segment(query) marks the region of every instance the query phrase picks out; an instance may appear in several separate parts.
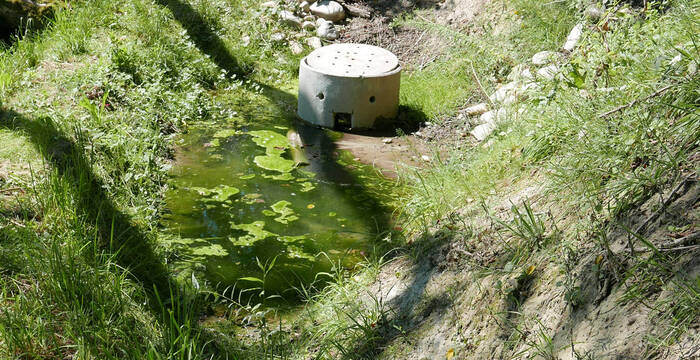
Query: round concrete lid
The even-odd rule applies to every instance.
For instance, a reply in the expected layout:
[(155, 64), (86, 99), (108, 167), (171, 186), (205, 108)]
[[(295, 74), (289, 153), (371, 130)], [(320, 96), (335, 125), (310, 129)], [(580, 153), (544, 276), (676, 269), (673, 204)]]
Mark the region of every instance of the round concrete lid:
[(390, 73), (399, 67), (399, 63), (398, 59), (394, 54), (387, 50), (376, 46), (361, 44), (344, 43), (342, 44), (334, 44), (317, 49), (307, 56), (306, 61), (309, 66), (315, 70), (328, 75), (347, 77), (374, 76), (379, 76)]

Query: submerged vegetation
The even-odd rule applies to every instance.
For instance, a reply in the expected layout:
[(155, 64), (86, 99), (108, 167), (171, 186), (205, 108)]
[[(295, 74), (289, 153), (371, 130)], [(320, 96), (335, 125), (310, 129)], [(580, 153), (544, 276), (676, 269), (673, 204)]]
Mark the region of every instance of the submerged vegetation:
[[(3, 45), (0, 54), (0, 358), (266, 359), (279, 358), (421, 358), (417, 356), (454, 358), (607, 357), (617, 351), (582, 341), (576, 327), (601, 307), (622, 317), (643, 314), (646, 326), (629, 330), (636, 350), (629, 357), (673, 357), (673, 349), (697, 343), (700, 318), (700, 284), (698, 274), (698, 191), (700, 2), (693, 0), (634, 2), (546, 2), (527, 0), (487, 2), (474, 18), (459, 26), (444, 24), (432, 7), (408, 9), (391, 20), (392, 29), (411, 29), (443, 45), (432, 60), (403, 72), (400, 121), (427, 120), (447, 133), (424, 146), (434, 150), (426, 166), (400, 168), (397, 181), (387, 180), (334, 145), (339, 133), (311, 128), (294, 121), (296, 76), (302, 54), (296, 55), (272, 34), (293, 36), (270, 9), (253, 0), (94, 0), (57, 3), (44, 28), (23, 31)], [(458, 134), (476, 123), (461, 110), (469, 104), (489, 101), (487, 95), (517, 77), (536, 52), (557, 49), (577, 22), (586, 26), (578, 48), (564, 55), (556, 75), (541, 79), (506, 110), (506, 117), (487, 140), (479, 144)], [(590, 5), (597, 5), (600, 13), (591, 16)], [(435, 339), (434, 350), (421, 344)], [(454, 136), (459, 146), (445, 145)]]

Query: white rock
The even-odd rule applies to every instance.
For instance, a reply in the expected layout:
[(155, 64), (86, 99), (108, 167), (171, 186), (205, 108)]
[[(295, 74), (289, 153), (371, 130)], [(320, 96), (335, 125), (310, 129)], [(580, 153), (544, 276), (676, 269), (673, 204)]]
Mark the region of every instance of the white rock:
[(291, 52), (296, 55), (301, 54), (304, 50), (303, 45), (300, 43), (296, 41), (291, 41), (289, 45), (290, 49)]
[(262, 3), (261, 6), (267, 8), (272, 8), (277, 6), (277, 3), (274, 1), (269, 1)]
[(302, 24), (302, 28), (306, 30), (313, 30), (316, 28), (316, 24), (314, 22), (308, 21), (304, 21)]
[(430, 162), (431, 160), (431, 158), (430, 157), (426, 155), (422, 155), (421, 158), (422, 160), (426, 162)]
[(309, 12), (310, 8), (310, 4), (306, 1), (302, 1), (299, 5), (299, 8), (304, 12)]
[(682, 59), (681, 54), (679, 54), (674, 57), (674, 59), (673, 57), (669, 63), (671, 66), (675, 65), (681, 61)]
[(313, 37), (306, 39), (306, 42), (311, 48), (316, 49), (317, 49), (323, 46), (323, 45), (320, 38), (316, 37)]
[(329, 22), (329, 21), (323, 18), (317, 18), (316, 21), (316, 25), (319, 26), (320, 26), (328, 22)]
[(512, 81), (500, 87), (495, 93), (490, 96), (490, 100), (493, 102), (498, 102), (503, 103), (510, 95), (514, 96), (515, 91), (518, 87), (518, 82)]
[(241, 42), (244, 47), (247, 47), (250, 43), (250, 36), (248, 35), (243, 35), (241, 38)]
[(556, 75), (558, 73), (559, 69), (556, 65), (550, 65), (545, 67), (538, 70), (537, 73), (539, 76), (548, 80), (552, 80)]
[(502, 109), (489, 111), (481, 115), (479, 119), (480, 124), (496, 124), (501, 121), (505, 120), (507, 116), (507, 110), (504, 108), (500, 108)]
[(483, 114), (488, 111), (488, 105), (485, 103), (481, 103), (469, 107), (465, 109), (465, 113), (469, 116), (474, 116)]
[(307, 15), (303, 17), (303, 20), (306, 21), (315, 22), (316, 20), (316, 18), (312, 15)]
[(486, 123), (476, 126), (470, 133), (471, 135), (475, 137), (478, 141), (482, 141), (488, 137), (494, 130), (496, 128), (496, 124), (494, 123)]
[(593, 22), (597, 22), (602, 18), (603, 14), (603, 10), (594, 5), (590, 5), (584, 12), (584, 15), (590, 18)]
[(339, 36), (337, 31), (335, 27), (332, 22), (327, 21), (317, 27), (316, 32), (318, 37), (329, 40), (336, 40)]
[(319, 17), (321, 17), (330, 21), (339, 21), (344, 19), (346, 15), (342, 5), (335, 1), (330, 0), (319, 0), (310, 6), (311, 13)]
[(546, 65), (556, 60), (559, 56), (560, 55), (556, 52), (552, 51), (543, 51), (536, 53), (532, 58), (532, 63), (537, 66), (541, 66)]
[(391, 144), (393, 141), (393, 139), (389, 138), (385, 138), (381, 141), (385, 144)]
[(285, 35), (282, 33), (281, 33), (277, 32), (279, 33), (274, 33), (270, 36), (271, 40), (278, 42), (282, 41), (285, 39)]
[(302, 23), (302, 20), (289, 11), (284, 10), (279, 12), (279, 16), (282, 23), (293, 27), (301, 27)]
[(573, 28), (568, 36), (563, 48), (565, 51), (569, 52), (573, 51), (581, 37), (583, 30), (583, 24), (579, 23)]

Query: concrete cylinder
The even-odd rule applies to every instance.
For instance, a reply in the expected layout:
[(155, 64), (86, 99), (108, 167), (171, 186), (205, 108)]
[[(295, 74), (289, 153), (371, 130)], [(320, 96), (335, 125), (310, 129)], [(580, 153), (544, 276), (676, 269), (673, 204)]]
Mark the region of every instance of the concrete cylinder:
[(298, 116), (305, 121), (328, 128), (345, 129), (361, 129), (374, 128), (377, 118), (390, 119), (395, 118), (398, 112), (401, 67), (396, 56), (387, 50), (370, 45), (345, 43), (329, 45), (316, 50), (301, 60), (299, 73)]

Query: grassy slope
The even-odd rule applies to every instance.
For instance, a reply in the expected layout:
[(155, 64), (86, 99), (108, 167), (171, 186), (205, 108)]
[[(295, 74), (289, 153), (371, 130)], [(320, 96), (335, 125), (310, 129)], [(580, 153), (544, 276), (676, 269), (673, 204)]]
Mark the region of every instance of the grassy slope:
[[(1, 153), (17, 168), (24, 162), (12, 155), (20, 153), (44, 166), (35, 176), (11, 177), (0, 186), (26, 189), (3, 198), (0, 234), (0, 353), (4, 356), (106, 358), (196, 357), (211, 351), (222, 357), (228, 350), (256, 358), (276, 352), (293, 357), (306, 353), (359, 355), (372, 353), (383, 337), (376, 325), (386, 315), (380, 302), (368, 307), (355, 302), (363, 281), (348, 281), (341, 271), (334, 277), (338, 284), (313, 297), (307, 317), (299, 320), (300, 325), (316, 324), (321, 326), (274, 331), (274, 326), (261, 326), (255, 343), (242, 348), (228, 324), (207, 324), (204, 333), (196, 323), (204, 302), (213, 301), (174, 281), (162, 265), (167, 254), (157, 247), (155, 226), (168, 167), (171, 137), (196, 119), (227, 117), (227, 108), (257, 95), (256, 82), (286, 89), (294, 81), (297, 59), (268, 36), (281, 30), (267, 13), (257, 13), (257, 1), (162, 1), (155, 3), (136, 1), (97, 1), (74, 4), (72, 9), (59, 11), (51, 27), (4, 50), (0, 58), (1, 136), (9, 141)], [(500, 191), (505, 185), (526, 183), (534, 172), (545, 173), (554, 199), (564, 199), (557, 222), (574, 222), (564, 214), (577, 211), (584, 229), (606, 229), (610, 220), (674, 181), (679, 168), (697, 167), (685, 161), (697, 144), (697, 77), (688, 82), (686, 68), (698, 59), (692, 36), (697, 33), (697, 1), (676, 1), (668, 14), (650, 14), (646, 22), (632, 16), (615, 23), (603, 42), (600, 33), (590, 33), (571, 60), (585, 76), (585, 96), (562, 80), (546, 84), (546, 89), (526, 103), (526, 110), (517, 123), (505, 123), (491, 146), (458, 153), (430, 170), (404, 175), (408, 195), (404, 214), (420, 230), (484, 193)], [(476, 36), (468, 36), (410, 16), (397, 24), (429, 29), (455, 44), (439, 62), (403, 80), (402, 103), (418, 108), (436, 120), (448, 118), (464, 103), (482, 97), (473, 82), (471, 66), (490, 92), (511, 68), (541, 49), (556, 49), (580, 15), (566, 4), (519, 0), (490, 9), (489, 16), (470, 29)], [(614, 121), (597, 119), (596, 114), (650, 93), (668, 84), (674, 85), (662, 98), (613, 116)], [(596, 92), (605, 79), (607, 87), (629, 85), (624, 91)], [(550, 246), (583, 246), (571, 236)], [(679, 53), (674, 47), (683, 50), (682, 61), (669, 69), (667, 61)], [(379, 272), (375, 264), (362, 274), (366, 282)], [(698, 314), (691, 312), (678, 326), (682, 328)], [(656, 141), (646, 141), (647, 128), (653, 128)], [(244, 34), (252, 39), (247, 47), (240, 41)], [(648, 166), (630, 166), (642, 157)], [(514, 24), (493, 30), (488, 24)], [(528, 252), (516, 264), (527, 264)], [(503, 258), (493, 266), (501, 266), (511, 259)], [(238, 80), (249, 72), (251, 82)], [(28, 142), (39, 151), (27, 151)]]

